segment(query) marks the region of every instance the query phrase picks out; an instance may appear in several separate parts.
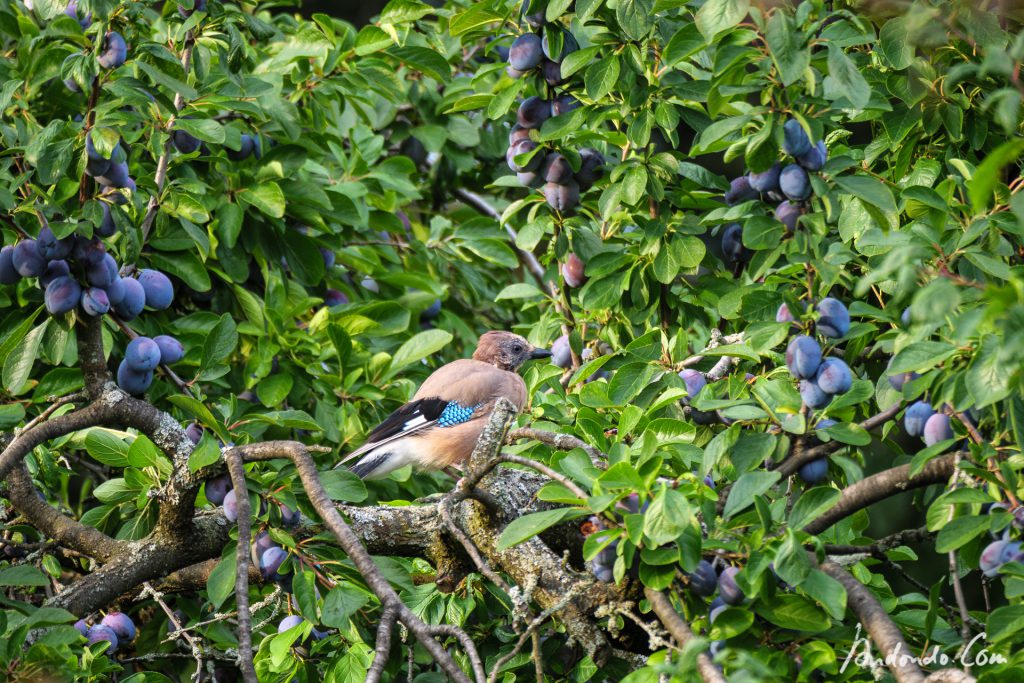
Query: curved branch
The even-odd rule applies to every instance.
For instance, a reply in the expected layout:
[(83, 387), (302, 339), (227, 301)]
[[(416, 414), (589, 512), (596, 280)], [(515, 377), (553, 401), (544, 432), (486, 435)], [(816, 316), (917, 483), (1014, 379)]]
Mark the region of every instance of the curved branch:
[(847, 594), (849, 608), (864, 626), (871, 638), (881, 651), (881, 655), (898, 683), (920, 683), (924, 681), (924, 676), (917, 664), (913, 660), (913, 653), (905, 642), (899, 629), (889, 617), (885, 610), (870, 591), (847, 571), (835, 563), (826, 562), (820, 565), (821, 570), (841, 583)]
[[(645, 587), (644, 592), (647, 599), (651, 604), (652, 610), (658, 617), (662, 624), (682, 647), (695, 638), (694, 634), (687, 623), (681, 618), (672, 605), (670, 600), (663, 592), (655, 590), (649, 587)], [(725, 677), (704, 651), (697, 655), (697, 667), (702, 680), (706, 683), (726, 683)]]
[(536, 440), (557, 450), (568, 451), (579, 447), (586, 452), (594, 466), (600, 469), (606, 469), (608, 459), (607, 455), (577, 437), (567, 434), (562, 434), (526, 427), (509, 430), (506, 440), (509, 443), (522, 439)]
[(7, 478), (8, 474), (36, 447), (50, 440), (90, 427), (112, 423), (114, 416), (107, 406), (97, 401), (81, 409), (64, 414), (41, 423), (15, 437), (0, 454), (0, 480)]
[(889, 469), (870, 476), (847, 487), (836, 504), (819, 517), (804, 527), (803, 531), (810, 534), (818, 534), (844, 518), (876, 502), (908, 490), (946, 481), (952, 474), (955, 468), (955, 455), (946, 455), (930, 461), (919, 474), (911, 477), (909, 464)]
[(365, 683), (379, 683), (390, 654), (392, 633), (397, 617), (396, 610), (391, 607), (386, 607), (383, 612), (377, 629), (374, 658), (365, 678)]
[(251, 624), (251, 616), (248, 597), (249, 587), (248, 583), (251, 527), (251, 509), (246, 485), (244, 465), (236, 453), (228, 450), (225, 454), (225, 459), (236, 497), (238, 536), (236, 550), (236, 567), (235, 598), (238, 615), (239, 665), (246, 683), (257, 683), (253, 658)]

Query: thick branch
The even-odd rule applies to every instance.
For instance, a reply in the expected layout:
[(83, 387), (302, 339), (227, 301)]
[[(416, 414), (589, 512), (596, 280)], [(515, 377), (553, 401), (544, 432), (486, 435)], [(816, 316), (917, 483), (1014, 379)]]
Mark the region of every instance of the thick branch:
[(844, 518), (878, 501), (908, 490), (946, 481), (952, 474), (955, 468), (955, 458), (952, 454), (934, 459), (929, 462), (920, 473), (913, 477), (909, 477), (910, 465), (903, 465), (880, 472), (848, 486), (843, 491), (839, 501), (822, 515), (804, 527), (804, 531), (810, 534), (818, 534)]
[(235, 597), (238, 615), (239, 663), (245, 683), (257, 683), (257, 679), (253, 659), (251, 623), (248, 594), (249, 590), (248, 575), (251, 529), (251, 511), (246, 484), (244, 466), (237, 454), (230, 450), (225, 453), (225, 458), (236, 497), (238, 536), (236, 550), (236, 568)]
[[(662, 592), (646, 587), (644, 591), (645, 595), (662, 624), (681, 646), (685, 646), (689, 642), (693, 640), (695, 636), (689, 626), (679, 615), (671, 604), (671, 600)], [(702, 680), (706, 683), (726, 683), (726, 679), (706, 653), (702, 652), (697, 655), (697, 667)]]

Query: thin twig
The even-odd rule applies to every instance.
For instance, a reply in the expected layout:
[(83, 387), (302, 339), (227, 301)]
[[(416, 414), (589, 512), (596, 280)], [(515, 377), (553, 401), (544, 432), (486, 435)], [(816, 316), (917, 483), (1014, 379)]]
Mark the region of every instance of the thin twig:
[(198, 683), (202, 671), (204, 654), (198, 642), (187, 633), (182, 627), (180, 621), (163, 599), (162, 594), (156, 591), (149, 582), (144, 582), (142, 595), (151, 597), (161, 608), (165, 613), (174, 629), (174, 634), (179, 635), (186, 641), (191, 651), (190, 657), (195, 659), (197, 666), (196, 672), (193, 676), (193, 681)]
[(392, 634), (397, 618), (397, 610), (392, 607), (386, 607), (383, 612), (377, 630), (374, 659), (366, 675), (365, 683), (378, 683), (390, 656)]

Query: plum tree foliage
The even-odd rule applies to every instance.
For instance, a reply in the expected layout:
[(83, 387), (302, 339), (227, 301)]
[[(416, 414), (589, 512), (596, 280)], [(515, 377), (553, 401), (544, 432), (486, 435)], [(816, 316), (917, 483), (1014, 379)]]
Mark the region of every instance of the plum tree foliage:
[[(12, 0), (0, 4), (0, 530), (0, 670), (12, 681), (629, 681), (1008, 680), (1024, 663), (1023, 483), (1024, 251), (1022, 20), (1003, 3), (722, 0), (392, 0), (372, 24), (359, 28), (320, 13), (303, 19), (288, 2)], [(508, 328), (555, 355), (524, 370), (531, 404), (517, 417), (500, 403), (462, 477), (404, 469), (373, 483), (334, 467), (439, 364), (468, 355), (479, 333)], [(879, 658), (898, 649), (933, 659), (843, 663), (868, 641)], [(972, 640), (974, 661), (956, 658)]]

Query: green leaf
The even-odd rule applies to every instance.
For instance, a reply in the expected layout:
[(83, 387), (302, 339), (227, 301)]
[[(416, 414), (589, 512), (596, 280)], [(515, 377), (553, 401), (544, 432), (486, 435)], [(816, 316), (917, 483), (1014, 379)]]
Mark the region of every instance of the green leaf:
[(334, 501), (342, 501), (350, 503), (359, 503), (365, 500), (368, 494), (365, 483), (355, 474), (345, 469), (333, 469), (328, 471), (320, 473), (320, 478), (329, 498)]
[(293, 376), (287, 374), (273, 374), (259, 381), (256, 387), (256, 394), (262, 404), (267, 407), (272, 407), (280, 405), (287, 397), (292, 389), (294, 382)]
[(637, 362), (627, 364), (618, 369), (612, 377), (609, 386), (608, 393), (609, 399), (618, 405), (625, 405), (641, 392), (659, 372), (658, 368), (646, 362)]
[(613, 55), (609, 55), (588, 67), (584, 79), (587, 95), (593, 100), (599, 100), (604, 96), (611, 92), (618, 82), (621, 67), (619, 58)]
[(1024, 605), (1011, 605), (999, 607), (992, 611), (986, 623), (987, 641), (994, 644), (1003, 641), (1018, 642), (1024, 635)]
[(797, 501), (793, 507), (789, 517), (788, 527), (792, 529), (801, 529), (809, 523), (820, 516), (836, 504), (841, 496), (841, 491), (831, 487), (815, 487), (804, 492)]
[(772, 14), (768, 22), (766, 32), (766, 39), (783, 84), (787, 86), (796, 82), (802, 78), (810, 62), (810, 52), (802, 46), (799, 35), (792, 28), (790, 14), (780, 11)]
[(129, 466), (128, 454), (130, 446), (116, 433), (100, 427), (93, 427), (87, 431), (84, 441), (84, 446), (89, 455), (97, 461), (114, 468), (121, 468)]
[(968, 516), (955, 518), (947, 524), (938, 532), (935, 543), (936, 552), (945, 553), (958, 549), (978, 536), (988, 531), (989, 527), (989, 518), (985, 516)]
[(200, 441), (193, 450), (189, 457), (189, 470), (193, 472), (197, 471), (202, 468), (213, 464), (219, 461), (221, 457), (221, 451), (215, 439), (208, 433), (204, 433)]
[(879, 42), (880, 52), (893, 68), (897, 70), (905, 69), (912, 64), (914, 57), (914, 45), (907, 27), (909, 17), (899, 16), (888, 20), (883, 26), (879, 34)]
[(800, 590), (815, 600), (826, 609), (831, 617), (836, 620), (842, 620), (845, 614), (847, 603), (847, 592), (840, 582), (821, 571), (813, 568), (800, 585)]
[(209, 119), (177, 118), (174, 125), (175, 129), (182, 130), (205, 142), (216, 144), (222, 144), (225, 140), (225, 134), (223, 126), (215, 120)]
[(45, 586), (49, 584), (49, 581), (44, 573), (32, 565), (19, 565), (17, 566), (11, 566), (0, 569), (0, 586)]
[(235, 543), (230, 543), (224, 552), (221, 559), (211, 572), (207, 580), (207, 595), (214, 608), (219, 608), (234, 591), (236, 568)]
[(446, 331), (438, 329), (431, 329), (418, 333), (401, 345), (393, 356), (390, 368), (391, 375), (402, 369), (427, 357), (439, 351), (452, 342), (453, 335)]
[(695, 20), (698, 28), (705, 38), (709, 40), (725, 29), (731, 28), (739, 23), (747, 14), (749, 10), (749, 0), (707, 0), (696, 13)]
[(655, 544), (659, 545), (672, 542), (679, 538), (687, 527), (695, 521), (693, 510), (683, 494), (675, 489), (664, 487), (655, 496), (643, 517), (643, 534)]
[(828, 629), (831, 624), (828, 614), (810, 600), (802, 596), (791, 594), (780, 594), (770, 603), (758, 603), (754, 606), (756, 612), (771, 622), (781, 627), (798, 631), (819, 632)]
[(474, 30), (480, 29), (490, 24), (502, 21), (503, 15), (497, 12), (486, 3), (474, 3), (466, 10), (453, 14), (449, 23), (449, 32), (451, 36), (457, 37)]
[(37, 361), (39, 346), (51, 320), (47, 319), (22, 338), (18, 344), (14, 347), (4, 361), (2, 375), (4, 387), (12, 394), (19, 395), (29, 388), (26, 384)]
[(616, 7), (616, 18), (620, 26), (628, 37), (633, 40), (640, 40), (650, 31), (654, 24), (655, 17), (653, 0), (618, 0)]
[(246, 188), (237, 194), (238, 199), (254, 207), (266, 215), (276, 218), (280, 218), (284, 216), (286, 204), (284, 193), (276, 182), (268, 181), (251, 188)]
[(234, 350), (238, 341), (238, 337), (236, 325), (229, 314), (224, 314), (210, 331), (204, 342), (201, 364), (202, 368), (209, 368), (227, 358)]
[(706, 42), (696, 25), (692, 23), (686, 23), (671, 38), (663, 51), (662, 58), (665, 66), (673, 66), (706, 47)]
[(547, 529), (565, 520), (586, 515), (587, 512), (570, 508), (558, 508), (540, 512), (532, 513), (519, 517), (510, 522), (502, 532), (497, 543), (497, 549), (500, 553), (533, 537)]
[(1002, 170), (1006, 165), (1019, 159), (1024, 151), (1024, 138), (1014, 138), (1002, 144), (986, 155), (984, 159), (976, 168), (973, 175), (968, 181), (968, 193), (973, 211), (978, 215), (985, 210), (997, 184), (1002, 181)]
[(369, 596), (362, 590), (348, 584), (339, 584), (328, 593), (324, 600), (321, 619), (323, 625), (328, 627), (345, 629), (348, 625), (349, 618), (369, 602)]
[(944, 342), (930, 341), (920, 341), (909, 345), (894, 356), (887, 370), (889, 375), (911, 372), (920, 372), (928, 370), (954, 355), (958, 351), (957, 347)]
[(723, 513), (724, 517), (728, 518), (750, 506), (754, 501), (754, 497), (762, 494), (772, 487), (780, 478), (780, 473), (776, 471), (754, 471), (744, 473), (737, 480), (730, 491)]
[(826, 83), (826, 92), (829, 93), (829, 85), (834, 85), (834, 92), (830, 93), (830, 97), (834, 95), (843, 97), (856, 108), (863, 108), (868, 104), (871, 94), (870, 86), (857, 67), (836, 43), (828, 42), (828, 66), (830, 83)]
[(897, 210), (892, 192), (885, 184), (878, 180), (867, 176), (853, 175), (835, 177), (835, 182), (839, 188), (848, 194), (876, 207), (886, 213), (895, 214)]

